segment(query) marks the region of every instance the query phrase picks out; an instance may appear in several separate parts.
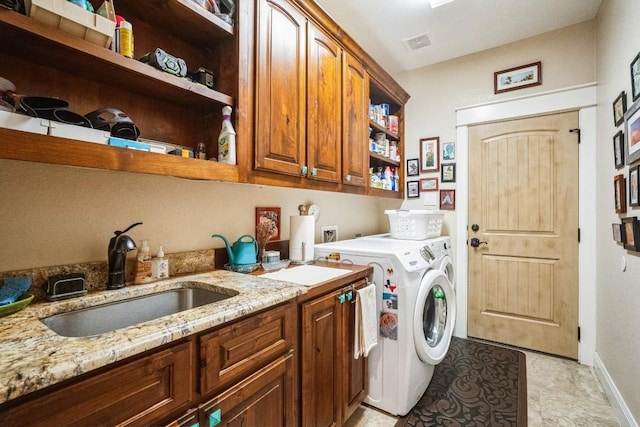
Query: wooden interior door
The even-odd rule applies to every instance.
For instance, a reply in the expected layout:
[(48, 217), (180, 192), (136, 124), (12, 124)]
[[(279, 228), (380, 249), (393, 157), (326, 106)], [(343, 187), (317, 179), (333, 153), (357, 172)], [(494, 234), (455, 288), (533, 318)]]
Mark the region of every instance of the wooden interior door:
[(468, 336), (476, 337), (577, 359), (578, 336), (578, 137), (569, 131), (578, 127), (578, 112), (557, 114), (469, 127), (469, 216), (468, 239), (469, 245)]

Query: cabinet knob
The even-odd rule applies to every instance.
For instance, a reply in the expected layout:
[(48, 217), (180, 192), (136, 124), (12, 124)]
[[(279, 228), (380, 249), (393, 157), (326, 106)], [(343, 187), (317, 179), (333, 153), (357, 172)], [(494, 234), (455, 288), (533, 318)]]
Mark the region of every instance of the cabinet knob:
[(350, 301), (353, 299), (353, 291), (350, 291), (346, 293), (347, 300)]
[(305, 165), (306, 166), (302, 166), (301, 173), (304, 175), (306, 175), (308, 171), (308, 167)]
[(346, 181), (349, 182), (351, 181), (351, 175), (346, 175), (345, 178)]
[(337, 297), (340, 304), (343, 304), (345, 302), (346, 298), (345, 294), (341, 294)]
[(314, 166), (314, 168), (312, 168), (311, 173), (312, 176), (317, 176), (317, 170)]
[(209, 427), (214, 427), (221, 423), (221, 409), (218, 409), (213, 412), (209, 414), (208, 419), (209, 423)]

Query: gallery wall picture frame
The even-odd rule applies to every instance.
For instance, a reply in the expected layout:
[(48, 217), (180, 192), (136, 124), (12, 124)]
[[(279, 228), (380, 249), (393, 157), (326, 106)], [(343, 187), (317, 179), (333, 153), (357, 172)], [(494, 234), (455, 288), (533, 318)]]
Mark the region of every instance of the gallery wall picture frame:
[(627, 111), (624, 116), (624, 126), (626, 146), (626, 162), (628, 166), (639, 159), (640, 159), (640, 100), (633, 104)]
[(255, 214), (256, 232), (258, 229), (259, 224), (271, 221), (276, 228), (276, 234), (272, 235), (269, 239), (269, 241), (274, 240), (280, 240), (281, 220), (281, 207), (255, 207)]
[(614, 101), (613, 104), (613, 109), (614, 123), (616, 127), (622, 124), (624, 120), (624, 113), (627, 111), (626, 92), (622, 91)]
[(640, 54), (639, 52), (632, 61), (630, 65), (631, 82), (632, 90), (632, 101), (636, 101), (640, 96)]
[(440, 210), (455, 210), (455, 190), (449, 189), (445, 190), (440, 190)]
[(640, 206), (640, 196), (639, 191), (640, 185), (639, 178), (640, 170), (640, 166), (634, 166), (629, 169), (628, 181), (629, 201), (629, 205), (635, 207)]
[(625, 153), (624, 136), (624, 132), (621, 130), (614, 135), (613, 140), (614, 156), (614, 160), (616, 169), (622, 168), (625, 164)]
[(419, 181), (407, 181), (407, 197), (408, 199), (415, 198), (419, 198), (420, 194), (419, 187)]
[(407, 176), (418, 176), (420, 172), (419, 171), (419, 159), (415, 158), (416, 159), (408, 159), (407, 162)]
[(444, 183), (452, 183), (456, 182), (456, 164), (454, 163), (449, 163), (447, 164), (442, 164), (441, 173), (441, 182)]
[(420, 179), (420, 192), (431, 191), (437, 191), (438, 189), (438, 178), (436, 177), (430, 177), (428, 178), (424, 178)]
[(430, 137), (428, 138), (420, 138), (420, 168), (421, 172), (439, 171), (439, 137)]
[(442, 144), (442, 157), (443, 161), (450, 161), (455, 160), (455, 142), (446, 142)]
[(496, 94), (514, 90), (516, 90), (543, 84), (542, 83), (542, 66), (540, 61), (533, 63), (524, 65), (500, 71), (494, 72), (494, 93)]
[(625, 184), (625, 179), (623, 175), (619, 174), (614, 177), (614, 200), (615, 212), (619, 214), (626, 212), (626, 207)]
[(624, 227), (622, 223), (613, 223), (612, 226), (612, 233), (614, 241), (618, 243), (624, 243), (625, 234), (624, 233)]
[(623, 218), (622, 221), (624, 232), (623, 244), (625, 249), (633, 251), (638, 251), (640, 248), (640, 223), (636, 217), (629, 217), (627, 218)]

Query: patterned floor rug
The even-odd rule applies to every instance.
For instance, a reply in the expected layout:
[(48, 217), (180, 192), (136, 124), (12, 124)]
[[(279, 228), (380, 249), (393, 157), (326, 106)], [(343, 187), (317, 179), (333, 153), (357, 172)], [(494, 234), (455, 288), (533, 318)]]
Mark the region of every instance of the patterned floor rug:
[(508, 426), (527, 427), (527, 399), (525, 354), (521, 352), (472, 340), (453, 337), (450, 348), (444, 360), (436, 366), (433, 378), (426, 392), (414, 408), (397, 422), (396, 427), (443, 426), (451, 427), (460, 426)]

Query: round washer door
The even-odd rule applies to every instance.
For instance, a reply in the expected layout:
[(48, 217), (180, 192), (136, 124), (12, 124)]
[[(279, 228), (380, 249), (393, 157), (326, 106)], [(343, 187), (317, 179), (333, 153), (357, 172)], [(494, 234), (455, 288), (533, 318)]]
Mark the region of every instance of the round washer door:
[(453, 266), (452, 261), (449, 255), (445, 255), (442, 259), (440, 266), (440, 270), (446, 275), (453, 289), (455, 290), (455, 274)]
[(419, 357), (423, 362), (436, 365), (443, 360), (449, 348), (456, 314), (456, 304), (454, 292), (450, 283), (445, 274), (439, 270), (430, 270), (423, 276), (418, 293), (414, 315), (413, 333), (416, 350)]

